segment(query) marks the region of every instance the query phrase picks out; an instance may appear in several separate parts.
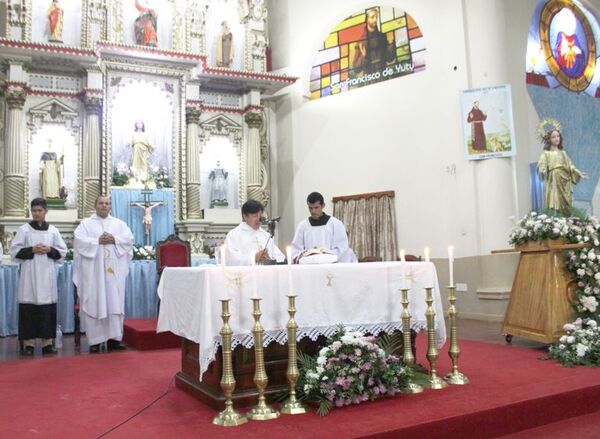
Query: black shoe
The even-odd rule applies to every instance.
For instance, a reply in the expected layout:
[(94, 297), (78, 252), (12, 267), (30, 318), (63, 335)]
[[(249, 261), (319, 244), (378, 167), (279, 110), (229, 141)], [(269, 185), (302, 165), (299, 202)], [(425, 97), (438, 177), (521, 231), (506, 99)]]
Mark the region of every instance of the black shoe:
[(100, 353), (100, 344), (94, 344), (96, 345), (91, 345), (89, 348), (89, 353), (91, 354), (96, 353)]
[(27, 346), (22, 349), (21, 351), (21, 355), (26, 356), (34, 356), (34, 347), (32, 346)]
[(119, 341), (117, 340), (109, 339), (107, 342), (107, 349), (108, 351), (112, 351), (127, 350), (126, 346)]
[(42, 348), (42, 354), (45, 355), (53, 355), (58, 353), (58, 350), (52, 345), (47, 345)]

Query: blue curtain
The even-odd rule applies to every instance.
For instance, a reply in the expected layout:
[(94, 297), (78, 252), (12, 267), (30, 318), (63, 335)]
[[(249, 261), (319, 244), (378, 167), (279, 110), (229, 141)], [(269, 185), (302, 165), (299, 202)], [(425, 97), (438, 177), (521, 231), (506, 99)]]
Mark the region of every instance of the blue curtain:
[(530, 178), (531, 194), (532, 210), (539, 213), (544, 211), (543, 184), (543, 182), (539, 175), (537, 171), (537, 162), (532, 162), (534, 163), (530, 163)]
[[(144, 199), (141, 190), (135, 189), (111, 188), (112, 215), (126, 222), (132, 231), (134, 236), (134, 242), (136, 246), (145, 245), (144, 227), (142, 222), (143, 214), (143, 208), (132, 206), (130, 202), (143, 202)], [(152, 192), (149, 198), (151, 202), (158, 201), (164, 202), (163, 206), (158, 206), (152, 209), (151, 245), (154, 246), (156, 242), (164, 239), (175, 232), (174, 211), (174, 194), (172, 189), (157, 189)]]
[[(125, 318), (134, 318), (155, 317), (157, 310), (157, 281), (156, 262), (152, 260), (137, 260), (131, 262), (129, 274), (126, 282), (125, 301)], [(18, 334), (18, 289), (19, 269), (17, 265), (0, 265), (0, 336), (9, 336)], [(72, 262), (67, 262), (57, 267), (58, 298), (57, 303), (57, 323), (61, 325), (63, 333), (70, 333), (74, 331), (74, 315), (73, 311), (74, 299), (74, 287), (72, 281)], [(191, 265), (196, 266), (215, 263), (215, 259), (194, 259)], [(82, 321), (81, 331), (86, 331)]]

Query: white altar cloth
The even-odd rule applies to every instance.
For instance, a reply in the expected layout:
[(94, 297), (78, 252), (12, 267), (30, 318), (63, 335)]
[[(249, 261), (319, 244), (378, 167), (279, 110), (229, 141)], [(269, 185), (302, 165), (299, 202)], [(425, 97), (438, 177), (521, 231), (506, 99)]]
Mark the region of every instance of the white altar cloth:
[(261, 299), (261, 323), (265, 330), (264, 347), (274, 341), (283, 344), (287, 341), (288, 299), (291, 281), (296, 300), (298, 332), (297, 340), (308, 337), (314, 340), (321, 335), (332, 335), (340, 323), (357, 330), (375, 335), (381, 332), (389, 333), (401, 328), (401, 295), (399, 291), (405, 278), (409, 292), (411, 328), (417, 331), (426, 329), (425, 287), (433, 287), (436, 334), (436, 343), (439, 349), (446, 341), (446, 330), (436, 270), (432, 263), (418, 262), (406, 262), (403, 270), (401, 262), (373, 262), (375, 263), (278, 266), (237, 267), (207, 266), (187, 268), (165, 268), (158, 289), (161, 301), (157, 332), (169, 331), (199, 344), (200, 379), (215, 356), (216, 351), (221, 342), (219, 332), (222, 326), (220, 298), (230, 298), (230, 325), (233, 331), (232, 347), (242, 345), (248, 348), (253, 346), (252, 328), (253, 324), (251, 297), (256, 293)]

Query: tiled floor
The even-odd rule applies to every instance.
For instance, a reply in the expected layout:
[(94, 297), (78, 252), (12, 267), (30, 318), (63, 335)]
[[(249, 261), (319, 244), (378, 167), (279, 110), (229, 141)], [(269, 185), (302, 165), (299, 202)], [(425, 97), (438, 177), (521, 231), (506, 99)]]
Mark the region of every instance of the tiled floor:
[[(506, 344), (505, 338), (501, 331), (501, 322), (488, 322), (463, 319), (459, 319), (458, 326), (458, 333), (460, 338), (491, 343)], [(17, 337), (0, 337), (0, 361), (5, 361), (21, 359), (26, 360), (31, 360), (31, 357), (22, 357), (19, 353), (19, 345)], [(76, 349), (73, 335), (64, 335), (62, 348), (60, 348), (57, 356), (62, 357), (76, 355), (88, 355), (88, 344), (84, 335), (81, 339), (81, 346)], [(545, 345), (527, 340), (515, 336), (512, 341), (512, 345), (539, 349), (542, 353), (545, 349)], [(34, 358), (42, 357), (41, 348), (37, 345)]]

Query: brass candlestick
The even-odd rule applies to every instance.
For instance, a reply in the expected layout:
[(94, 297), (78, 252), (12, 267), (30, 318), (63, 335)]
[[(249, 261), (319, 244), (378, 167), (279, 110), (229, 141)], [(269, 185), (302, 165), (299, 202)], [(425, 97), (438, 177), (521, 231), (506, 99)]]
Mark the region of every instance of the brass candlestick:
[(255, 356), (255, 367), (254, 382), (257, 388), (259, 396), (257, 405), (252, 408), (246, 415), (248, 419), (255, 420), (267, 420), (279, 418), (280, 413), (266, 404), (264, 395), (268, 382), (268, 377), (265, 370), (263, 344), (263, 338), (264, 330), (260, 322), (261, 313), (260, 308), (260, 298), (252, 298), (253, 306), (253, 315), (255, 322), (253, 328)]
[(450, 326), (450, 347), (448, 353), (452, 361), (452, 370), (444, 378), (449, 384), (460, 385), (468, 384), (469, 380), (465, 375), (458, 371), (458, 359), (460, 352), (457, 341), (457, 331), (456, 320), (457, 312), (455, 304), (456, 300), (455, 292), (456, 288), (455, 286), (448, 286), (449, 296), (448, 298), (450, 305), (448, 313)]
[(297, 363), (297, 352), (296, 335), (298, 326), (294, 319), (296, 311), (295, 304), (295, 300), (296, 296), (292, 293), (288, 297), (288, 309), (289, 319), (287, 324), (288, 346), (288, 365), (286, 373), (287, 380), (290, 386), (290, 395), (288, 399), (283, 405), (280, 411), (285, 414), (302, 414), (307, 412), (306, 406), (296, 399), (296, 385), (299, 375)]
[(445, 388), (448, 384), (436, 374), (436, 364), (439, 354), (435, 344), (435, 332), (434, 321), (435, 313), (432, 306), (433, 301), (432, 296), (432, 288), (426, 288), (426, 298), (427, 308), (426, 313), (428, 341), (428, 348), (426, 356), (430, 365), (430, 370), (429, 387), (436, 390)]
[(221, 316), (223, 321), (223, 325), (220, 333), (222, 341), (223, 370), (220, 384), (225, 398), (225, 409), (218, 414), (213, 420), (213, 424), (224, 426), (237, 426), (247, 422), (247, 418), (234, 410), (232, 402), (232, 394), (236, 386), (236, 382), (233, 374), (232, 363), (232, 359), (231, 340), (233, 332), (228, 322), (231, 315), (229, 311), (229, 299), (220, 299), (222, 306), (222, 312)]
[[(403, 360), (406, 365), (415, 365), (415, 358), (412, 352), (411, 339), (410, 314), (408, 310), (409, 301), (408, 298), (408, 289), (402, 287), (401, 292), (401, 303), (403, 307), (402, 316), (403, 338)], [(401, 390), (402, 393), (419, 393), (423, 391), (423, 387), (415, 383), (408, 382)]]

